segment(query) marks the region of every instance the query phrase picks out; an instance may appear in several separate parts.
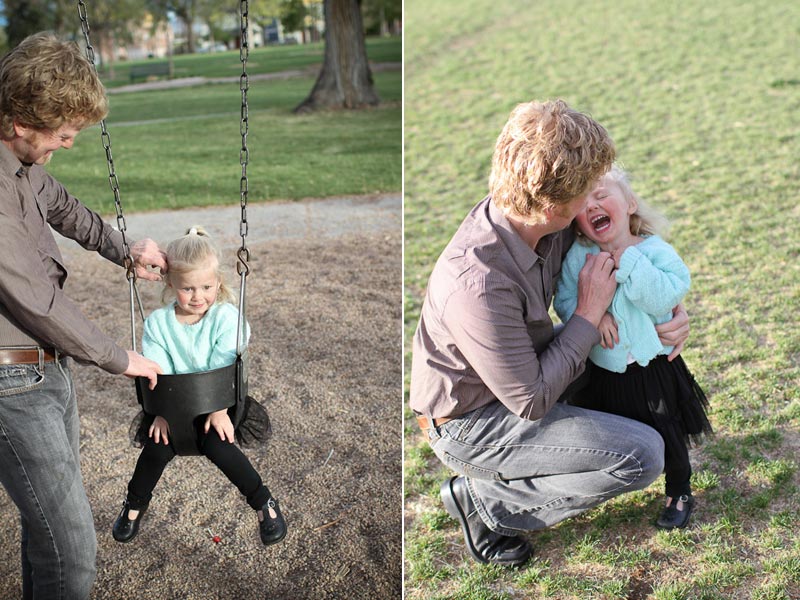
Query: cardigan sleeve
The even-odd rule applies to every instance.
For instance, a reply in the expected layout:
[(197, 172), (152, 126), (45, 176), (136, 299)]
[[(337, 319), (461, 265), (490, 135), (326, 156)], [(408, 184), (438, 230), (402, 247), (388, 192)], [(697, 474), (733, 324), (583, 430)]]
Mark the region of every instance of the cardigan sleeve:
[[(236, 360), (237, 332), (239, 313), (237, 308), (230, 304), (220, 304), (216, 315), (217, 319), (214, 329), (214, 334), (211, 343), (209, 362), (209, 369), (221, 368), (230, 365)], [(245, 346), (249, 336), (249, 325), (245, 322)]]
[(690, 283), (689, 270), (672, 247), (659, 239), (654, 239), (644, 247), (632, 246), (626, 249), (620, 261), (620, 267), (615, 274), (619, 287), (619, 291), (636, 307), (653, 316), (662, 315), (672, 310), (683, 298), (689, 289)]
[(142, 354), (147, 358), (154, 361), (161, 367), (164, 374), (171, 374), (175, 373), (175, 368), (168, 349), (166, 345), (163, 333), (158, 326), (158, 318), (163, 315), (163, 311), (154, 311), (145, 319), (142, 338)]

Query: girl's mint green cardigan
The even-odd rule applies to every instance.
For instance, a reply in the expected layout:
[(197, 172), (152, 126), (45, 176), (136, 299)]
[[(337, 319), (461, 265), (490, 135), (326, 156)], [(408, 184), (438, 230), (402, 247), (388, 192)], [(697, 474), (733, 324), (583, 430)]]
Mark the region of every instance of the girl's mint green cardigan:
[[(615, 275), (618, 287), (609, 309), (617, 323), (620, 342), (612, 349), (603, 349), (599, 344), (593, 348), (589, 357), (595, 364), (610, 371), (624, 373), (629, 362), (629, 354), (639, 365), (646, 366), (657, 354), (669, 354), (673, 348), (662, 345), (655, 330), (655, 325), (670, 320), (672, 316), (672, 310), (682, 299), (689, 289), (690, 277), (688, 269), (674, 249), (658, 236), (648, 236), (637, 244), (626, 249), (621, 257), (620, 266)], [(578, 275), (585, 262), (587, 253), (596, 254), (601, 250), (593, 244), (587, 246), (576, 241), (569, 250), (563, 262), (553, 306), (564, 323), (571, 317), (577, 306)]]

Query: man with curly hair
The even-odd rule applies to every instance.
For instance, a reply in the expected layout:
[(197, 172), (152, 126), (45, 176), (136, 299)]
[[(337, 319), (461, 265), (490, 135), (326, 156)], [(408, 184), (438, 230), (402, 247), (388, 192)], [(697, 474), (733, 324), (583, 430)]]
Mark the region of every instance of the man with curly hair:
[[(96, 540), (91, 511), (81, 478), (79, 454), (79, 418), (68, 358), (95, 365), (111, 373), (147, 377), (153, 387), (160, 369), (157, 364), (121, 347), (99, 330), (63, 292), (67, 273), (51, 229), (120, 265), (124, 262), (122, 235), (74, 197), (43, 168), (57, 149), (70, 148), (80, 130), (104, 118), (108, 110), (107, 96), (94, 68), (74, 43), (64, 42), (45, 32), (28, 37), (0, 60), (0, 300), (0, 481), (20, 511), (22, 530), (22, 597), (51, 600), (88, 599), (95, 575)], [(163, 255), (154, 241), (146, 239), (130, 245), (138, 276), (148, 279), (161, 279), (150, 267), (167, 270)]]

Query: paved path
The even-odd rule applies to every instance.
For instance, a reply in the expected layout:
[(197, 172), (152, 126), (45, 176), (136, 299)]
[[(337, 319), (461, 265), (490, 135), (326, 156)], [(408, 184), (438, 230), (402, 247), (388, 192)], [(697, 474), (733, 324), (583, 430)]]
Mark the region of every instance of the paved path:
[[(235, 83), (241, 81), (239, 76), (207, 78), (199, 76), (145, 82), (106, 89), (109, 95), (132, 92), (196, 86), (212, 83), (216, 84), (223, 83)], [(313, 77), (319, 73), (321, 65), (317, 64), (303, 69), (287, 70), (271, 73), (248, 75), (249, 82), (267, 80), (281, 80), (300, 77)], [(402, 70), (402, 62), (388, 62), (386, 63), (370, 63), (371, 72), (393, 71)]]
[[(400, 192), (367, 196), (343, 197), (280, 203), (249, 204), (247, 208), (248, 241), (256, 242), (286, 239), (307, 239), (340, 237), (348, 234), (400, 232), (402, 220), (402, 200)], [(240, 206), (193, 208), (126, 214), (126, 228), (132, 239), (150, 237), (162, 245), (183, 234), (191, 225), (202, 225), (223, 248), (237, 247), (242, 242), (239, 233)], [(67, 252), (82, 251), (75, 242), (58, 237), (60, 246)], [(105, 218), (111, 223), (115, 222), (114, 216)]]

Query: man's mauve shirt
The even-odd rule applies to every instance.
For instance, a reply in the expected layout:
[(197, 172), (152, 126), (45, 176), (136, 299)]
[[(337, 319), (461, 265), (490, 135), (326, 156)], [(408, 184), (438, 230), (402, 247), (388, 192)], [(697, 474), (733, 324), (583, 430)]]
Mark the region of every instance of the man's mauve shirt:
[(439, 258), (431, 275), (417, 330), (414, 337), (409, 406), (418, 413), (436, 418), (457, 416), (498, 400), (520, 417), (533, 420), (543, 417), (572, 381), (584, 370), (586, 359), (592, 346), (600, 341), (598, 329), (581, 317), (574, 315), (556, 337), (549, 311), (562, 260), (575, 237), (570, 228), (544, 237), (534, 251), (525, 243), (488, 196), (473, 208)]
[(50, 227), (118, 264), (123, 263), (122, 234), (103, 221), (99, 215), (85, 207), (39, 165), (23, 165), (4, 144), (0, 144), (0, 347), (23, 346), (53, 347), (79, 361), (93, 363), (112, 373), (122, 373), (128, 366), (128, 354), (108, 336), (98, 329), (63, 292), (67, 271)]

